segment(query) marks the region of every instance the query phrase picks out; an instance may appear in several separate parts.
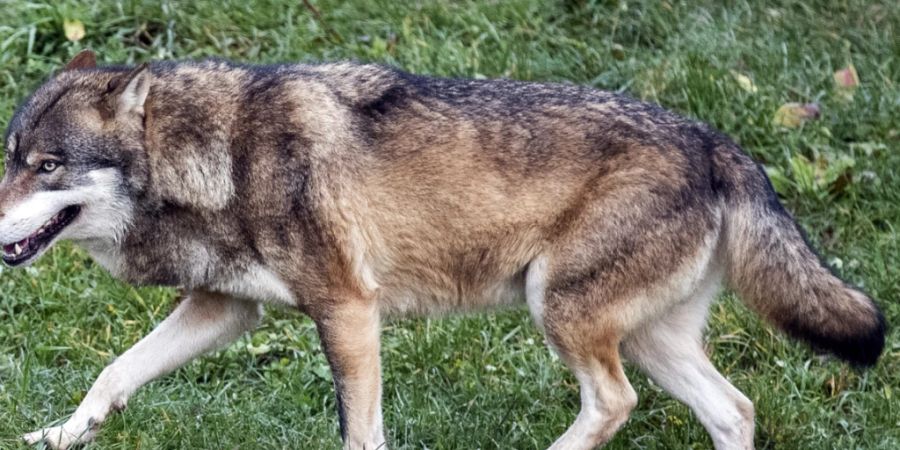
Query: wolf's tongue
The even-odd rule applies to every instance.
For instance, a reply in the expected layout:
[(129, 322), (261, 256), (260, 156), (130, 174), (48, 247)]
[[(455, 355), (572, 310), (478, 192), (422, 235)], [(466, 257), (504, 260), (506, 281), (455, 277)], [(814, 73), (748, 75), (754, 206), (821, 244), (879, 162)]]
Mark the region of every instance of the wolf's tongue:
[(10, 244), (3, 246), (3, 249), (6, 254), (11, 254), (14, 252), (15, 248), (15, 244)]

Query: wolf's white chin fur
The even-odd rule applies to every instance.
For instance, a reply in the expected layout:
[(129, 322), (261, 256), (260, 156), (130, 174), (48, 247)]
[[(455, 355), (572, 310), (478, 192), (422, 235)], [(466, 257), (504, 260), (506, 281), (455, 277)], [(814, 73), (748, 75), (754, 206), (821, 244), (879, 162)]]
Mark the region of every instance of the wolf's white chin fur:
[(11, 244), (27, 238), (66, 207), (77, 205), (81, 206), (81, 210), (77, 217), (40, 251), (23, 264), (29, 264), (35, 260), (60, 239), (83, 240), (98, 240), (113, 243), (119, 242), (132, 218), (132, 203), (118, 190), (122, 180), (119, 172), (111, 168), (93, 170), (86, 175), (91, 183), (68, 190), (36, 192), (13, 207), (0, 220), (0, 244)]

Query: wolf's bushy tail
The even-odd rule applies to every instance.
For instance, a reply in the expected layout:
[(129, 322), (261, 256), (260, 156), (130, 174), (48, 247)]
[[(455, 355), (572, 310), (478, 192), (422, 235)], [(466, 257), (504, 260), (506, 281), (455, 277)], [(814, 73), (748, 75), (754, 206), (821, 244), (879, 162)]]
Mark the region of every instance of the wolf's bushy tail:
[(856, 366), (871, 366), (876, 362), (884, 346), (885, 323), (882, 313), (866, 294), (842, 281), (827, 268), (807, 242), (803, 233), (788, 212), (784, 210), (762, 168), (732, 144), (714, 152), (714, 170), (725, 194), (725, 242), (727, 277), (730, 285), (747, 305), (788, 334), (820, 350), (826, 351)]

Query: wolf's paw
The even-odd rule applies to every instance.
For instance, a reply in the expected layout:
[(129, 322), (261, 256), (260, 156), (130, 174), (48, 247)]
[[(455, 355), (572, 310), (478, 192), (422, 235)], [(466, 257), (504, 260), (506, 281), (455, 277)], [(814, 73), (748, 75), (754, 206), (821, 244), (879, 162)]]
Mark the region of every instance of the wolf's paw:
[(86, 443), (90, 441), (94, 438), (95, 432), (90, 426), (73, 426), (73, 424), (67, 423), (65, 425), (46, 428), (24, 435), (23, 438), (27, 444), (32, 445), (42, 442), (46, 443), (51, 448), (57, 450), (65, 450), (70, 448), (74, 445)]

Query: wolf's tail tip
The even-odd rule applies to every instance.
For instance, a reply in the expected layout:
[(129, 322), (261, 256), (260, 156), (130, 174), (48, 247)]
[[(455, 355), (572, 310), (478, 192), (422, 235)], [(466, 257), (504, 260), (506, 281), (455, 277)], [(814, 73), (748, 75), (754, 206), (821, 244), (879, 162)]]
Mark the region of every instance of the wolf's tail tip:
[(874, 366), (883, 352), (885, 344), (886, 322), (882, 313), (878, 310), (876, 320), (876, 325), (871, 328), (858, 339), (855, 346), (857, 350), (855, 353), (845, 355), (844, 358), (853, 365), (862, 368), (866, 368)]
[(786, 330), (789, 334), (806, 341), (813, 347), (830, 353), (857, 368), (864, 369), (875, 365), (883, 351), (885, 344), (886, 322), (882, 313), (876, 309), (867, 326), (856, 326), (852, 332), (838, 335), (826, 332), (820, 329), (811, 329), (808, 323), (795, 322), (791, 324), (786, 324)]

